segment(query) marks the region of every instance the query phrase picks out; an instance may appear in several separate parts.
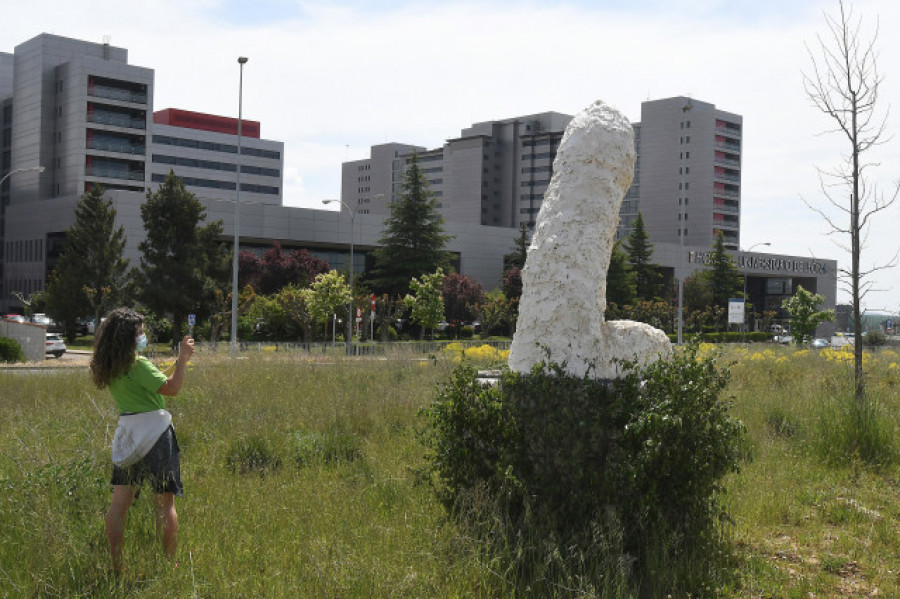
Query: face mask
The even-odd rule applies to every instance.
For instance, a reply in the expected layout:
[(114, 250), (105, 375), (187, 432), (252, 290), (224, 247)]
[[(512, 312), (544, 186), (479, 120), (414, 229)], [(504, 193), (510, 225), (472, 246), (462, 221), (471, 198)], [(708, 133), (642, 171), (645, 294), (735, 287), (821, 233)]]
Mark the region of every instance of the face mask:
[(148, 344), (148, 340), (145, 334), (141, 334), (137, 339), (137, 351), (140, 352), (146, 348)]

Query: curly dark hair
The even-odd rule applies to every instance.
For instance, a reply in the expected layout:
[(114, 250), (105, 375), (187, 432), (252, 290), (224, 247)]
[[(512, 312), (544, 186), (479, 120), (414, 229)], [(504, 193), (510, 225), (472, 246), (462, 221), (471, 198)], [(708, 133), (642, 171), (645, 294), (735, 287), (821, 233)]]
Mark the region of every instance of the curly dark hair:
[(93, 353), (90, 364), (90, 370), (94, 384), (101, 389), (108, 386), (112, 380), (128, 372), (134, 363), (137, 349), (137, 332), (144, 320), (143, 316), (128, 308), (117, 308), (110, 312), (100, 326), (95, 336), (94, 341)]

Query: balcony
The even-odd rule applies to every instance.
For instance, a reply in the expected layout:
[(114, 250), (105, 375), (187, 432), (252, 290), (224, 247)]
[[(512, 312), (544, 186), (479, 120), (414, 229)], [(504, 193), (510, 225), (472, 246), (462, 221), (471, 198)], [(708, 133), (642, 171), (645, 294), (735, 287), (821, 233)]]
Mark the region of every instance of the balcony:
[(723, 173), (719, 172), (714, 173), (714, 178), (722, 180), (735, 181), (740, 182), (740, 173), (730, 172), (727, 171)]
[(740, 152), (741, 148), (740, 143), (734, 142), (722, 141), (716, 140), (715, 145), (716, 148), (733, 151)]
[(724, 214), (720, 214), (721, 209), (718, 207), (716, 207), (713, 216), (714, 223), (718, 226), (735, 227), (735, 228), (739, 227), (739, 221), (738, 217), (730, 215)]
[(147, 105), (147, 96), (146, 92), (142, 92), (108, 86), (104, 85), (95, 84), (89, 87), (88, 92), (90, 96), (103, 98), (139, 104)]
[[(717, 235), (718, 233), (722, 233), (723, 237), (726, 242), (737, 242), (739, 237), (737, 231), (733, 231), (715, 228), (713, 230), (713, 235)], [(721, 224), (717, 222), (717, 226), (721, 226)]]
[(143, 144), (133, 144), (126, 141), (114, 141), (102, 139), (94, 139), (87, 142), (87, 149), (91, 149), (101, 151), (130, 154), (141, 155), (146, 154), (146, 146)]
[(131, 170), (124, 168), (118, 168), (103, 166), (92, 166), (86, 168), (85, 174), (88, 176), (127, 180), (141, 181), (145, 179), (144, 171)]
[(713, 163), (718, 164), (740, 167), (740, 160), (738, 159), (727, 158), (715, 157)]
[(738, 200), (740, 199), (740, 194), (739, 189), (732, 189), (734, 190), (726, 189), (715, 189), (714, 192), (715, 196), (718, 197), (727, 199)]
[(714, 206), (714, 211), (735, 214), (739, 214), (740, 210), (737, 205), (721, 204), (715, 201)]
[(717, 134), (725, 136), (735, 139), (741, 139), (741, 133), (740, 129), (732, 127), (717, 125), (715, 128), (716, 135)]
[(96, 111), (87, 114), (87, 120), (88, 122), (119, 127), (146, 130), (146, 118), (136, 118), (127, 114), (104, 111)]

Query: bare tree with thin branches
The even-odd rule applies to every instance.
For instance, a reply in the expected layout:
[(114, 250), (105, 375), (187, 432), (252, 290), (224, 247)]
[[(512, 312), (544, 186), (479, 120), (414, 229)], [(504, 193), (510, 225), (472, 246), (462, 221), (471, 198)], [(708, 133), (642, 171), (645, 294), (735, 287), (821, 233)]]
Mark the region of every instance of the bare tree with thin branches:
[[(835, 123), (835, 127), (824, 132), (843, 134), (849, 143), (849, 151), (833, 169), (819, 169), (820, 186), (825, 199), (823, 208), (803, 200), (814, 211), (824, 218), (830, 228), (829, 234), (843, 237), (849, 234), (850, 246), (838, 240), (836, 245), (851, 255), (851, 269), (841, 268), (839, 274), (852, 296), (852, 317), (856, 340), (854, 347), (854, 371), (855, 397), (860, 403), (866, 398), (862, 354), (860, 301), (872, 287), (871, 275), (877, 271), (895, 266), (897, 255), (885, 263), (860, 270), (860, 255), (867, 242), (868, 227), (874, 216), (890, 207), (898, 197), (900, 182), (886, 195), (867, 179), (866, 170), (879, 164), (868, 159), (868, 151), (890, 140), (885, 134), (889, 109), (879, 110), (879, 88), (884, 78), (878, 70), (878, 53), (876, 48), (878, 25), (868, 40), (862, 40), (862, 19), (854, 16), (852, 8), (840, 1), (838, 16), (825, 15), (828, 31), (825, 36), (818, 35), (816, 51), (807, 46), (812, 64), (812, 72), (804, 75), (804, 88), (813, 105)], [(849, 224), (840, 224), (832, 209), (844, 217), (849, 217)]]

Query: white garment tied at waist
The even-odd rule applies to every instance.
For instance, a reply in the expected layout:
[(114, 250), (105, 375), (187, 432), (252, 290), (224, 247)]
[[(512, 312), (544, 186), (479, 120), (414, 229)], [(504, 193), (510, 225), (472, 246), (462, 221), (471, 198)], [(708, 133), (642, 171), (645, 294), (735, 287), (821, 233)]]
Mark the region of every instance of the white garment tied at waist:
[(161, 409), (153, 411), (124, 415), (119, 416), (118, 424), (112, 443), (112, 460), (115, 465), (121, 467), (127, 467), (141, 460), (150, 450), (159, 438), (168, 428), (172, 422), (171, 414), (166, 410)]

